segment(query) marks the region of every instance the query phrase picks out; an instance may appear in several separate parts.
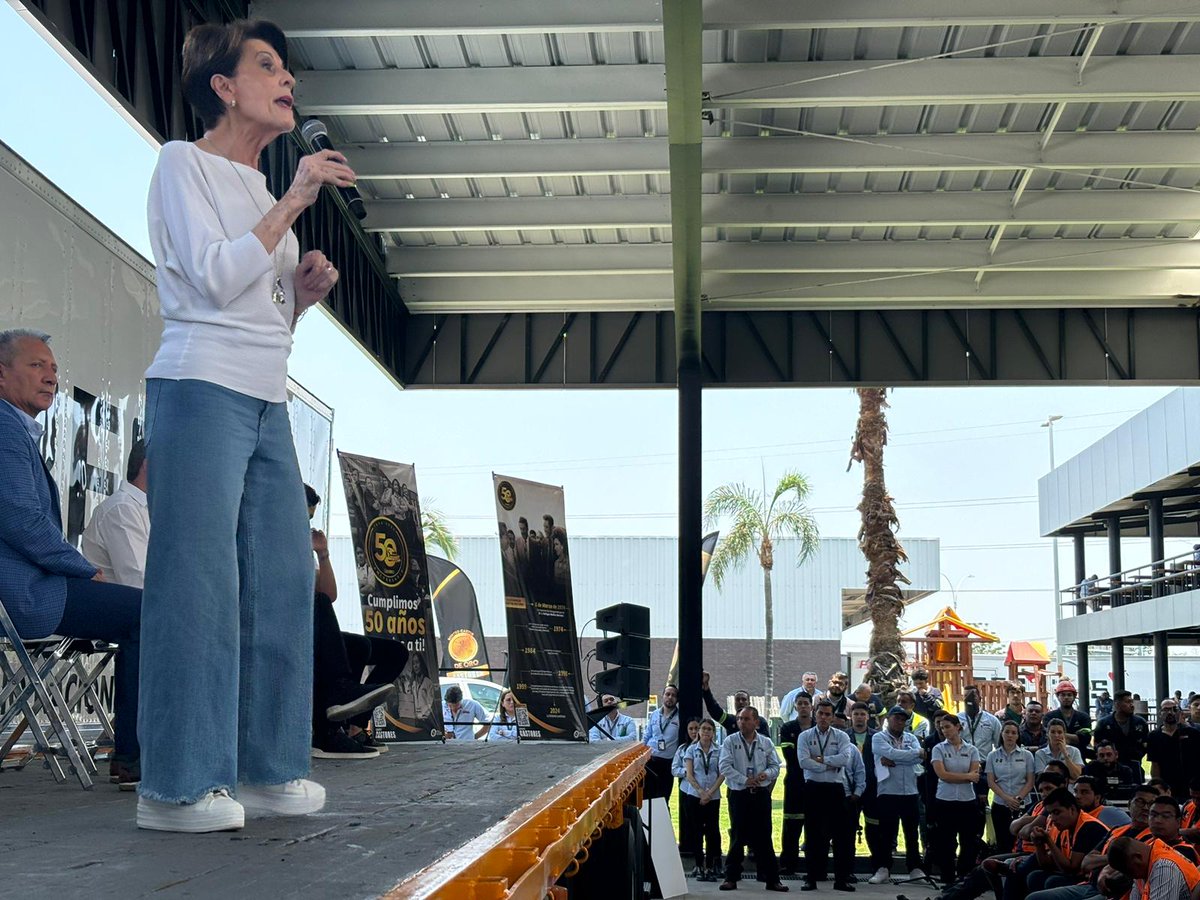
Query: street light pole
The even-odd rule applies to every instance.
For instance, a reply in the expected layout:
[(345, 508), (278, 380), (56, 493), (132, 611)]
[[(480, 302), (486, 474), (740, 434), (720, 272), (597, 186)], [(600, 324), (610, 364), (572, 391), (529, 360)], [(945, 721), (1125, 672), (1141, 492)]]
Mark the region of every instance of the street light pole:
[(945, 579), (950, 588), (952, 596), (952, 607), (957, 612), (957, 591), (965, 581), (974, 578), (973, 574), (968, 574), (961, 577), (956, 585), (950, 581), (949, 577), (944, 573), (940, 573), (942, 578)]
[[(1052, 539), (1053, 565), (1053, 596), (1056, 621), (1062, 618), (1062, 610), (1060, 590), (1060, 576), (1058, 539), (1055, 535)], [(1050, 471), (1054, 471), (1055, 465), (1054, 438), (1054, 423), (1063, 417), (1060, 415), (1050, 415), (1046, 421), (1040, 426), (1048, 429), (1049, 446)]]

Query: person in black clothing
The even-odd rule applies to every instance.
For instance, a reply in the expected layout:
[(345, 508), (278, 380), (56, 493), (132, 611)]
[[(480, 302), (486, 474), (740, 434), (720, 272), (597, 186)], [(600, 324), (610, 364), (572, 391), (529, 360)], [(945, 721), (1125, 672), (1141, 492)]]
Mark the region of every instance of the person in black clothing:
[(797, 718), (783, 724), (780, 730), (780, 746), (785, 762), (782, 838), (781, 842), (780, 875), (795, 875), (798, 867), (801, 837), (804, 826), (805, 814), (803, 801), (804, 781), (804, 772), (799, 763), (796, 748), (799, 735), (812, 727), (812, 699), (804, 692), (797, 695), (794, 704)]
[(877, 795), (877, 780), (872, 739), (876, 730), (871, 727), (876, 721), (867, 703), (859, 701), (850, 706), (850, 725), (846, 730), (854, 746), (862, 757), (866, 774), (866, 785), (859, 802), (859, 808), (851, 810), (852, 825), (856, 831), (859, 814), (861, 810), (864, 836), (872, 858), (879, 858), (881, 854), (878, 846), (879, 838), (879, 825)]
[(1024, 719), (1020, 729), (1019, 744), (1032, 753), (1048, 744), (1048, 732), (1044, 725), (1044, 708), (1040, 702), (1033, 700), (1026, 705)]
[(1119, 760), (1119, 753), (1111, 741), (1103, 740), (1096, 748), (1096, 760), (1085, 765), (1082, 773), (1096, 779), (1104, 788), (1104, 794), (1108, 799), (1126, 801), (1132, 797), (1133, 792), (1139, 781), (1133, 770)]
[[(732, 713), (726, 713), (716, 700), (710, 688), (709, 673), (702, 672), (702, 698), (706, 709), (713, 720), (723, 726), (727, 736), (738, 732), (737, 715), (744, 708), (750, 705), (748, 692), (740, 690), (734, 694), (734, 709)], [(769, 726), (766, 720), (759, 715), (757, 732), (765, 736), (770, 737)]]
[(1147, 741), (1147, 753), (1151, 766), (1151, 776), (1165, 780), (1170, 788), (1171, 795), (1178, 800), (1186, 800), (1188, 796), (1188, 781), (1200, 763), (1200, 731), (1187, 724), (1176, 700), (1168, 698), (1160, 704), (1159, 728), (1149, 734)]
[(1068, 744), (1079, 748), (1085, 758), (1089, 755), (1088, 750), (1093, 738), (1091, 717), (1086, 711), (1075, 708), (1078, 693), (1072, 682), (1065, 680), (1059, 682), (1055, 689), (1055, 695), (1060, 707), (1045, 715), (1045, 725), (1049, 725), (1050, 721), (1057, 719), (1063, 721), (1066, 728)]
[(1143, 718), (1134, 714), (1134, 705), (1130, 691), (1119, 691), (1114, 696), (1114, 713), (1100, 722), (1096, 728), (1094, 737), (1097, 744), (1104, 740), (1110, 741), (1116, 747), (1120, 759), (1130, 766), (1136, 774), (1141, 772), (1143, 759), (1146, 754), (1149, 731), (1149, 727)]

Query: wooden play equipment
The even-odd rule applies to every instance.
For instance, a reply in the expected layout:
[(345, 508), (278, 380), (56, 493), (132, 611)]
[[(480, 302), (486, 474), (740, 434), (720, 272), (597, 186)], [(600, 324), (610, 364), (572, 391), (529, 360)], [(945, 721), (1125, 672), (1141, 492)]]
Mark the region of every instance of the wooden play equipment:
[(914, 646), (909, 654), (910, 668), (923, 668), (929, 672), (931, 684), (942, 690), (946, 709), (956, 709), (963, 695), (966, 685), (974, 682), (972, 651), (972, 645), (999, 641), (998, 637), (973, 626), (961, 619), (951, 607), (946, 607), (930, 622), (904, 632), (901, 637), (904, 642)]
[(1024, 687), (1027, 701), (1035, 700), (1046, 706), (1049, 696), (1048, 680), (1052, 678), (1057, 680), (1063, 674), (1058, 670), (1050, 671), (1051, 660), (1044, 643), (1039, 641), (1011, 641), (1005, 657), (1009, 681)]

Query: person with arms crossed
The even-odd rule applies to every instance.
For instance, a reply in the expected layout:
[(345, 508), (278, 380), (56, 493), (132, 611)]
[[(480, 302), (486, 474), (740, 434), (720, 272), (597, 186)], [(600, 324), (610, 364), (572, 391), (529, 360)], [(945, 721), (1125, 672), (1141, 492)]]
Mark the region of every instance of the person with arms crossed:
[(906, 863), (910, 880), (926, 877), (921, 865), (918, 836), (920, 811), (916, 771), (926, 757), (917, 737), (906, 729), (909, 713), (905, 708), (897, 705), (888, 710), (885, 728), (872, 736), (873, 756), (877, 766), (876, 787), (878, 821), (878, 839), (874, 854), (875, 873), (868, 881), (872, 884), (882, 884), (890, 880), (890, 866), (899, 828), (903, 827)]

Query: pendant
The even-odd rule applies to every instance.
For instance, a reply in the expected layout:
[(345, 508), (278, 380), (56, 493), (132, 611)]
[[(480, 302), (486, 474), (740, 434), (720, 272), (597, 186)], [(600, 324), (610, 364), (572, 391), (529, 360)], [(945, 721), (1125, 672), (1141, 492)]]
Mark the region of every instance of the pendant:
[(274, 303), (282, 305), (286, 302), (286, 298), (281, 278), (277, 278), (274, 283), (272, 294), (272, 299)]

